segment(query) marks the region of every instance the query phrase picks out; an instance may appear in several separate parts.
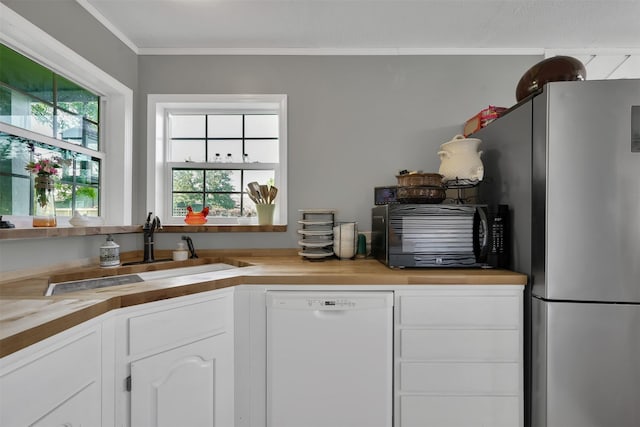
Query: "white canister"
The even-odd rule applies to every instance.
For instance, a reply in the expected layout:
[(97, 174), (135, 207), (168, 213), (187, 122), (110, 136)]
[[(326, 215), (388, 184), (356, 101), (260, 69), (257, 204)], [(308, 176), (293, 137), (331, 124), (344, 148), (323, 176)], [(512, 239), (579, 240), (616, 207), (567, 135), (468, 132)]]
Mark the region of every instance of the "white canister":
[(120, 265), (120, 246), (113, 241), (113, 236), (109, 234), (104, 244), (100, 248), (100, 267), (116, 267)]
[(353, 222), (345, 222), (334, 226), (333, 231), (334, 245), (333, 243), (334, 253), (341, 259), (349, 259), (355, 256), (357, 249), (357, 223)]
[(180, 241), (177, 245), (177, 249), (172, 252), (172, 257), (173, 261), (184, 261), (188, 259), (188, 255), (187, 249), (184, 242)]
[(484, 167), (481, 158), (482, 151), (478, 151), (478, 147), (482, 140), (475, 138), (466, 138), (461, 135), (456, 135), (452, 140), (442, 144), (438, 153), (441, 162), (439, 172), (443, 177), (443, 182), (459, 180), (482, 181), (484, 173)]

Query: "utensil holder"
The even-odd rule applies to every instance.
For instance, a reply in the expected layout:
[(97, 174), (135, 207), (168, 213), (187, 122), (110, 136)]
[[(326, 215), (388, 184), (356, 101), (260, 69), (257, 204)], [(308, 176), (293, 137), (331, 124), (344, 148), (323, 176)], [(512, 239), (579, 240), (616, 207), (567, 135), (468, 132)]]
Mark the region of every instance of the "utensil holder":
[(256, 208), (258, 216), (258, 225), (273, 225), (273, 219), (275, 207), (275, 204), (256, 204)]

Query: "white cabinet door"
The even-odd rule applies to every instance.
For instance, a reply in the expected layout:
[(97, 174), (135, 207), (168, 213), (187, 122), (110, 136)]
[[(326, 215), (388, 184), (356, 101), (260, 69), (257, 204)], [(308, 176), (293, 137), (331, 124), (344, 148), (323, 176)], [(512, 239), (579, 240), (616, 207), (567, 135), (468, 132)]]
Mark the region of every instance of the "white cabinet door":
[(0, 362), (0, 426), (101, 426), (101, 327), (97, 326), (81, 325), (49, 338), (37, 344), (3, 358)]
[(70, 398), (51, 412), (31, 425), (31, 427), (81, 427), (96, 426), (100, 425), (100, 415), (101, 413), (100, 396), (97, 383), (93, 383)]
[(125, 358), (131, 376), (130, 397), (130, 426), (153, 426), (164, 427), (187, 426), (191, 427), (204, 426), (233, 426), (234, 421), (233, 298), (230, 292), (215, 292), (195, 297), (186, 297), (167, 302), (146, 304), (128, 312), (124, 319), (125, 331), (121, 332), (126, 338), (129, 355)]
[(217, 337), (212, 337), (168, 351), (131, 363), (131, 409), (131, 426), (154, 426), (163, 427), (186, 426), (233, 426), (233, 403), (224, 396), (232, 396), (233, 384), (233, 373), (231, 355), (225, 343), (219, 343)]

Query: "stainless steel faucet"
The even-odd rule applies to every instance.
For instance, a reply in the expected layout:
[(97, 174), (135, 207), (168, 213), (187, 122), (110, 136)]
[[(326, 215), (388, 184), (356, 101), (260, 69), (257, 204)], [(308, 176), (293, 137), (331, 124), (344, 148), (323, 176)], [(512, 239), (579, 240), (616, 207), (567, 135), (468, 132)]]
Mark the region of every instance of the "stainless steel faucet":
[(190, 258), (198, 258), (198, 255), (196, 254), (194, 246), (192, 240), (189, 236), (183, 235), (182, 238), (183, 241), (184, 239), (187, 243), (188, 249), (190, 254)]
[(149, 212), (145, 223), (143, 227), (144, 250), (143, 263), (151, 263), (155, 261), (154, 256), (154, 232), (159, 229), (162, 229), (160, 218), (155, 215), (152, 219), (153, 213)]

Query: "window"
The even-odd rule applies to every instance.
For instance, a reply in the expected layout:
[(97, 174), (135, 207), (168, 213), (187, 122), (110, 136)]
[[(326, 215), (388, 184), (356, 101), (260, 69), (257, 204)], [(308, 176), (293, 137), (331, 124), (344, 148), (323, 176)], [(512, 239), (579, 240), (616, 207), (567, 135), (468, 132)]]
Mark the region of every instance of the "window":
[[(4, 135), (4, 151), (11, 151), (10, 156), (31, 156), (29, 141), (33, 141), (34, 150), (51, 150), (59, 155), (65, 150), (76, 154), (73, 158), (75, 162), (66, 173), (65, 182), (71, 189), (61, 191), (75, 191), (76, 199), (67, 203), (79, 209), (97, 201), (90, 192), (83, 188), (100, 189), (96, 208), (105, 224), (130, 225), (132, 221), (132, 141), (133, 94), (132, 90), (40, 29), (0, 2), (0, 44), (55, 72), (58, 76), (57, 87), (67, 89), (67, 84), (72, 84), (90, 94), (94, 94), (100, 97), (98, 116), (76, 111), (66, 102), (70, 99), (64, 97), (57, 99), (60, 117), (75, 122), (73, 126), (58, 126), (55, 134), (52, 127), (51, 136), (40, 134), (34, 129), (27, 129), (0, 121), (0, 130)], [(13, 159), (10, 166), (5, 162), (3, 171), (11, 170), (11, 180), (4, 179), (5, 183), (11, 182), (11, 198), (23, 197), (31, 199), (26, 193), (27, 177), (17, 177), (25, 172)], [(13, 208), (25, 204), (12, 201), (12, 215), (8, 218), (20, 227), (20, 217), (29, 214)], [(93, 126), (99, 116), (99, 130)], [(7, 90), (3, 85), (3, 99), (6, 99)], [(0, 61), (5, 69), (5, 56)], [(3, 195), (9, 190), (3, 187), (1, 191)], [(66, 113), (73, 112), (73, 118)], [(61, 137), (57, 140), (53, 135)], [(37, 98), (43, 98), (34, 93)]]
[(205, 207), (209, 208), (208, 224), (236, 224), (239, 216), (256, 216), (255, 206), (246, 193), (248, 183), (254, 181), (263, 184), (276, 185), (279, 189), (274, 223), (286, 225), (286, 95), (149, 95), (150, 128), (156, 130), (149, 135), (149, 146), (154, 150), (148, 154), (153, 161), (155, 177), (148, 180), (148, 192), (159, 197), (148, 201), (149, 210), (158, 213), (166, 223), (183, 224), (189, 205), (195, 212), (200, 211)]
[(85, 89), (4, 45), (0, 45), (0, 133), (0, 215), (31, 215), (33, 207), (33, 191), (32, 178), (25, 168), (27, 162), (42, 159), (58, 157), (68, 160), (68, 167), (63, 168), (60, 181), (56, 184), (55, 201), (58, 215), (70, 216), (76, 211), (91, 216), (99, 216), (100, 166), (104, 155), (99, 150), (99, 96)]

